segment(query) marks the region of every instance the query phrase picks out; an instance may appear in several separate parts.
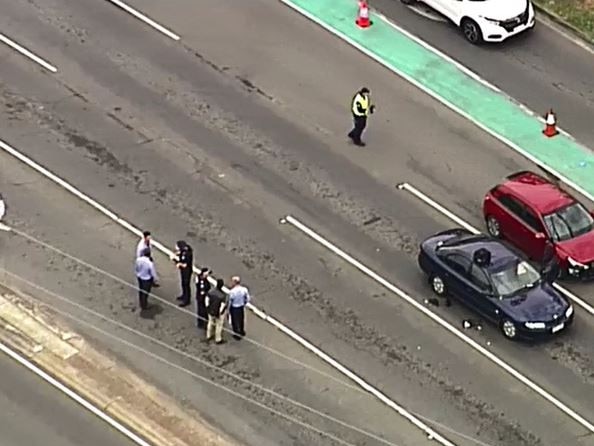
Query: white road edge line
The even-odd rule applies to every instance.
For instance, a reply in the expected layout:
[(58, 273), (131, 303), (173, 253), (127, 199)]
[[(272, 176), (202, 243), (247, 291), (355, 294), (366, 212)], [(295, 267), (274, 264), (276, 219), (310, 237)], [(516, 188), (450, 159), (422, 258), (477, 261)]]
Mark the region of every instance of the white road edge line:
[(57, 68), (38, 56), (1, 33), (0, 34), (0, 41), (4, 43), (23, 55), (41, 66), (47, 70), (53, 73), (57, 73)]
[[(444, 215), (460, 226), (478, 235), (481, 231), (471, 225), (425, 194), (409, 183), (402, 183), (397, 185), (397, 188), (408, 192), (423, 202)], [(553, 286), (559, 291), (564, 294), (582, 308), (592, 315), (594, 315), (594, 307), (589, 304), (579, 297), (557, 283), (553, 283)]]
[(180, 40), (179, 36), (155, 21), (119, 0), (107, 0), (116, 6), (127, 12), (138, 19), (142, 21), (163, 34), (172, 39), (176, 41)]
[(118, 431), (123, 435), (135, 443), (140, 446), (151, 446), (151, 444), (107, 414), (85, 399), (54, 378), (27, 359), (1, 342), (0, 343), (0, 350), (12, 359), (17, 362), (42, 379), (63, 393), (102, 420)]
[(286, 222), (351, 265), (408, 303), (442, 327), (484, 356), (509, 374), (555, 406), (572, 419), (587, 429), (590, 433), (594, 433), (594, 425), (543, 388), (523, 375), (517, 370), (455, 327), (437, 314), (433, 312), (402, 290), (338, 247), (292, 216), (288, 215), (284, 218)]
[[(541, 168), (592, 201), (594, 201), (594, 195), (588, 192), (580, 186), (552, 168), (548, 166), (502, 135), (489, 128), (460, 108), (423, 85), (413, 77), (391, 66), (378, 56), (344, 34), (328, 25), (304, 9), (294, 4), (289, 0), (278, 0), (304, 16), (324, 29), (352, 46), (356, 49), (416, 87), (423, 92), (464, 118)], [(485, 80), (472, 71), (430, 45), (396, 25), (381, 14), (374, 12), (376, 16), (385, 21), (390, 25), (424, 47), (445, 60), (453, 64), (469, 76), (505, 96), (509, 100), (514, 103), (539, 120), (543, 121), (542, 117), (525, 106), (519, 103), (496, 87)], [(558, 127), (559, 131), (570, 138), (575, 139), (567, 132)]]
[[(429, 438), (444, 446), (457, 446), (413, 414), (385, 395), (362, 378), (321, 350), (284, 324), (267, 314), (250, 303), (248, 307), (252, 312), (263, 320), (269, 323), (339, 372), (354, 382), (419, 429)], [(142, 231), (118, 216), (107, 208), (91, 198), (67, 182), (6, 143), (0, 139), (0, 148), (4, 151), (75, 196), (135, 235), (141, 237)], [(152, 245), (168, 257), (175, 255), (172, 251), (154, 239), (152, 239)], [(209, 278), (212, 284), (216, 285), (214, 278)], [(199, 273), (198, 269), (194, 267), (194, 272)]]

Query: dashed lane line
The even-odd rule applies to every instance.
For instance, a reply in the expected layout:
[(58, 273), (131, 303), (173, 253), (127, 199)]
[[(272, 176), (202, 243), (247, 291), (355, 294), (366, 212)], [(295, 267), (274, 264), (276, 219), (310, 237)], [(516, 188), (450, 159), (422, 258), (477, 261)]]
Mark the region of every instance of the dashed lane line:
[(161, 25), (144, 14), (133, 8), (120, 0), (106, 0), (108, 1), (146, 24), (175, 41), (180, 41), (180, 36), (179, 36), (162, 25)]
[(42, 58), (38, 56), (29, 50), (8, 37), (0, 32), (0, 41), (26, 57), (41, 66), (45, 69), (53, 73), (57, 73), (57, 68)]

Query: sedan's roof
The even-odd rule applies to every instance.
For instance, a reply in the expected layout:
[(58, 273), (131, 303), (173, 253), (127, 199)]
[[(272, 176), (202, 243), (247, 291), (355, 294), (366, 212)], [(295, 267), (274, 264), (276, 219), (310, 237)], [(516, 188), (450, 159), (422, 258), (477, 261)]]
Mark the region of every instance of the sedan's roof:
[(492, 271), (496, 271), (507, 265), (511, 262), (521, 258), (516, 253), (500, 241), (483, 234), (475, 235), (468, 235), (466, 234), (449, 240), (440, 247), (444, 249), (453, 251), (463, 253), (472, 258), (473, 254), (479, 249), (485, 249), (489, 251), (491, 255), (491, 262), (487, 270)]

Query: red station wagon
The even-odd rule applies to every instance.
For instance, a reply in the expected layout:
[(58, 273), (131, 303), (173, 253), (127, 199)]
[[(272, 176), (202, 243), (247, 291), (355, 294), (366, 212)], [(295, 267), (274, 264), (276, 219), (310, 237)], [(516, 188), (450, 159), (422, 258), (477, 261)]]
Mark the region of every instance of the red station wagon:
[(490, 190), (484, 199), (483, 210), (488, 232), (491, 236), (506, 239), (521, 250), (530, 258), (536, 261), (542, 261), (546, 244), (551, 243), (561, 267), (562, 275), (580, 278), (594, 278), (594, 214), (589, 211), (573, 197), (553, 183), (535, 173), (524, 171), (509, 176), (506, 181)]

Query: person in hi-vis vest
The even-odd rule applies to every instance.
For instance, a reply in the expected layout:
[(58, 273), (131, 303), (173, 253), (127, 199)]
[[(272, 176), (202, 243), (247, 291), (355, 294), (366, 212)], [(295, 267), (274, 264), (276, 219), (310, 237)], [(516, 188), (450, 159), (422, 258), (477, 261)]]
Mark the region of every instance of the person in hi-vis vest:
[(368, 115), (374, 112), (375, 106), (370, 103), (370, 90), (366, 87), (364, 87), (355, 94), (352, 101), (351, 110), (353, 115), (354, 127), (348, 135), (355, 145), (360, 146), (365, 146), (365, 143), (361, 139), (362, 134), (366, 126)]

